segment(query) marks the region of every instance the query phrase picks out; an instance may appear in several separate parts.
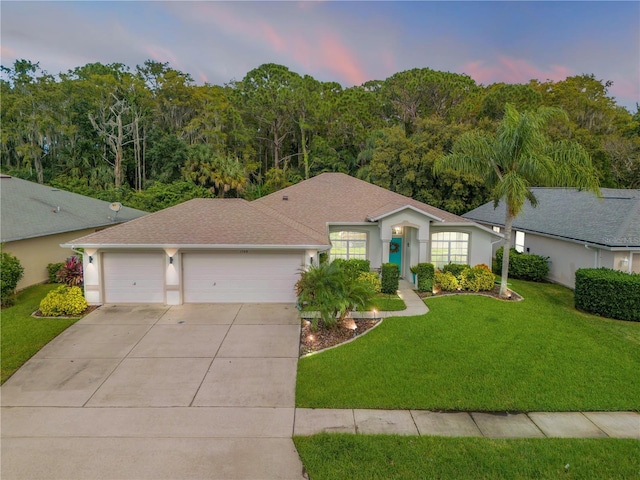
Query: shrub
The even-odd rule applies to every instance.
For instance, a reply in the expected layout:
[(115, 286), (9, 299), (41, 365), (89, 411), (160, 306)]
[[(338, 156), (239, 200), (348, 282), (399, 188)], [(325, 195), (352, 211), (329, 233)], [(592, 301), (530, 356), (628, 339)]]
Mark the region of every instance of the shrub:
[(13, 304), (13, 296), (18, 283), (23, 276), (24, 270), (19, 260), (14, 255), (5, 252), (1, 252), (0, 269), (0, 294), (2, 306), (8, 306)]
[(58, 271), (66, 264), (63, 262), (60, 262), (56, 263), (51, 263), (47, 265), (48, 276), (49, 278), (49, 283), (60, 283), (58, 280), (57, 275)]
[(381, 275), (382, 277), (381, 282), (382, 286), (381, 291), (385, 294), (396, 294), (399, 287), (399, 269), (397, 264), (391, 263), (386, 263), (381, 265)]
[(464, 290), (475, 292), (484, 291), (489, 291), (494, 288), (495, 282), (494, 274), (484, 265), (479, 265), (472, 268), (468, 268), (462, 271), (460, 275), (460, 287)]
[(431, 292), (433, 288), (433, 281), (435, 270), (433, 264), (429, 263), (420, 263), (416, 265), (416, 272), (418, 280), (418, 290), (421, 292)]
[(449, 272), (451, 273), (458, 279), (460, 278), (460, 274), (467, 268), (470, 268), (470, 265), (464, 264), (458, 264), (450, 263), (444, 266), (443, 265), (442, 272), (445, 273)]
[(458, 290), (459, 286), (459, 282), (452, 272), (444, 272), (436, 271), (434, 275), (434, 282), (437, 287), (443, 291), (454, 291)]
[(74, 316), (81, 315), (87, 309), (88, 304), (82, 293), (82, 290), (76, 286), (71, 287), (63, 285), (51, 291), (40, 303), (39, 309), (44, 316)]
[(369, 260), (355, 259), (343, 260), (345, 259), (335, 259), (332, 263), (338, 263), (349, 278), (349, 279), (354, 281), (358, 278), (361, 273), (365, 273), (370, 272), (370, 264)]
[(363, 272), (358, 276), (357, 281), (369, 284), (373, 290), (376, 294), (381, 292), (381, 282), (380, 277), (377, 273), (373, 272)]
[[(307, 270), (302, 272), (300, 280), (296, 284), (296, 291), (299, 305), (306, 304), (318, 310), (324, 326), (329, 329), (337, 325), (337, 317), (343, 319), (350, 310), (359, 307), (364, 307), (375, 294), (370, 283), (351, 280), (344, 270), (341, 262), (333, 262), (312, 266)], [(317, 329), (317, 319), (314, 319), (312, 329)]]
[[(545, 280), (548, 276), (549, 272), (549, 258), (538, 255), (521, 253), (512, 248), (510, 249), (509, 268), (509, 276), (513, 278), (540, 282)], [(496, 253), (496, 264), (498, 273), (502, 269), (503, 247), (499, 248)]]
[(620, 271), (603, 268), (591, 269), (577, 269), (575, 276), (575, 284), (574, 297), (575, 307), (584, 311), (610, 318), (632, 321), (640, 321), (640, 275), (627, 273)]
[(78, 286), (83, 284), (83, 269), (81, 261), (79, 260), (77, 256), (71, 256), (66, 262), (57, 272), (56, 277), (59, 283), (62, 283), (68, 286)]

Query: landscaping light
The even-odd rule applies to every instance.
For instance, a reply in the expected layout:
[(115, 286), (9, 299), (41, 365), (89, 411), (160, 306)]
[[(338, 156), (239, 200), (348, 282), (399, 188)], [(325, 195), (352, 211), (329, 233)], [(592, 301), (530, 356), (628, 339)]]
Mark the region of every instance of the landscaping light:
[(373, 317), (374, 319), (377, 318), (377, 310), (375, 309), (373, 309)]

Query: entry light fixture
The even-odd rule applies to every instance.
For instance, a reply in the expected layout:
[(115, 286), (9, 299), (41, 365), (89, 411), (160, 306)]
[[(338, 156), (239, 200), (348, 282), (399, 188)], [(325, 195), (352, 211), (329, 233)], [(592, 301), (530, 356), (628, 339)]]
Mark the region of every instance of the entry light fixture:
[(172, 264), (173, 264), (174, 259), (173, 256), (170, 256), (169, 259), (169, 263)]
[(92, 264), (93, 262), (93, 256), (90, 255), (89, 258), (89, 263)]

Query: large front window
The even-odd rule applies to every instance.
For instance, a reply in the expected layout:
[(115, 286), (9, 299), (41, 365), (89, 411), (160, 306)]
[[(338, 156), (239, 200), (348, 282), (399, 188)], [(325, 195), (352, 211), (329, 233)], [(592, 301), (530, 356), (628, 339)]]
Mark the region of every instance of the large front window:
[(366, 259), (366, 248), (367, 234), (363, 232), (343, 231), (329, 233), (332, 246), (329, 255), (330, 260), (333, 260), (337, 258), (346, 259)]
[(443, 266), (449, 263), (464, 264), (468, 264), (469, 238), (469, 234), (461, 232), (438, 232), (431, 235), (431, 261), (434, 265), (436, 269), (442, 269)]

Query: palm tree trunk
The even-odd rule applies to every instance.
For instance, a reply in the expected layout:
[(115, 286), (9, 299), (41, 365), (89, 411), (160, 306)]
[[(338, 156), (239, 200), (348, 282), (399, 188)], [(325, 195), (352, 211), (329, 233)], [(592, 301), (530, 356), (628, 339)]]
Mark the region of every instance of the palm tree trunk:
[(510, 250), (511, 248), (511, 236), (514, 217), (507, 206), (506, 210), (505, 223), (505, 230), (503, 246), (503, 251), (500, 292), (499, 293), (500, 297), (507, 298), (507, 288)]

